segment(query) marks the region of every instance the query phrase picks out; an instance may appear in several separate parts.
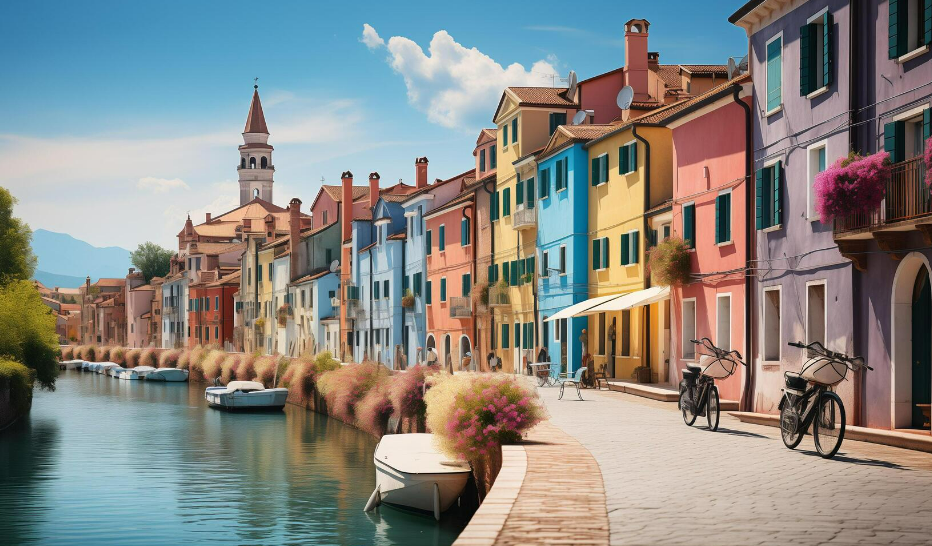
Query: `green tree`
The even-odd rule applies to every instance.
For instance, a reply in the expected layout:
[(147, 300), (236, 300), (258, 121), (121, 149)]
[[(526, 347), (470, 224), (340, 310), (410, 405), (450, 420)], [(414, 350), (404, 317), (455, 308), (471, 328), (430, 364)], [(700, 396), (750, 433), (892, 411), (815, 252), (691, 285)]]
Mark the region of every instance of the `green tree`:
[(34, 272), (37, 261), (30, 246), (32, 233), (29, 227), (21, 220), (13, 216), (13, 206), (17, 201), (6, 188), (0, 187), (0, 283), (12, 280), (26, 280), (31, 278)]
[(147, 282), (154, 277), (167, 275), (170, 270), (170, 262), (173, 252), (163, 248), (156, 244), (151, 242), (146, 242), (139, 245), (135, 251), (131, 253), (131, 260), (135, 267), (142, 272)]
[(58, 358), (60, 351), (56, 330), (56, 318), (50, 308), (43, 303), (38, 292), (29, 280), (16, 280), (0, 285), (0, 360), (5, 358), (18, 362), (35, 371), (35, 378), (40, 387), (53, 390), (58, 371)]

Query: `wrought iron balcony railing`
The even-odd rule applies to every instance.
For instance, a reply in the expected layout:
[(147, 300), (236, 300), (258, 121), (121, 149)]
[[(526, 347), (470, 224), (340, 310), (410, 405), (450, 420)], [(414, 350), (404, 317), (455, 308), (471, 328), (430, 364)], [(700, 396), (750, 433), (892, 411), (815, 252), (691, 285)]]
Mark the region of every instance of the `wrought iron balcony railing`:
[(878, 209), (868, 213), (859, 213), (836, 218), (834, 224), (834, 234), (836, 238), (845, 238), (864, 232), (882, 230), (887, 226), (932, 215), (932, 201), (929, 188), (924, 181), (926, 170), (922, 156), (893, 164), (891, 175), (887, 182), (884, 201)]
[(450, 317), (454, 319), (459, 319), (470, 318), (472, 315), (472, 311), (471, 298), (467, 297), (450, 297)]
[(509, 288), (511, 287), (495, 285), (489, 289), (489, 301), (488, 305), (491, 307), (510, 306)]

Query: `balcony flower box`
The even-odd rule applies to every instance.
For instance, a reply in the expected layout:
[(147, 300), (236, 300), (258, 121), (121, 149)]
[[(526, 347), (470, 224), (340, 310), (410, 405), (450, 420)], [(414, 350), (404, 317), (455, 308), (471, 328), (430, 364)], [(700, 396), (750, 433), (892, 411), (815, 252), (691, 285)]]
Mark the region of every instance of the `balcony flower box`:
[(932, 188), (932, 138), (928, 138), (925, 143), (924, 160), (926, 172), (925, 173), (925, 182), (928, 187)]
[(681, 286), (690, 283), (691, 267), (691, 259), (688, 246), (682, 238), (670, 236), (649, 251), (648, 270), (654, 280), (658, 285), (667, 286)]
[(816, 196), (816, 209), (823, 223), (829, 223), (835, 218), (861, 213), (870, 213), (880, 206), (885, 196), (886, 184), (891, 174), (891, 165), (888, 152), (879, 152), (865, 157), (854, 153), (837, 161), (830, 167), (816, 176), (814, 188)]
[(410, 289), (406, 289), (401, 299), (402, 307), (407, 308), (413, 308), (415, 303), (415, 297)]

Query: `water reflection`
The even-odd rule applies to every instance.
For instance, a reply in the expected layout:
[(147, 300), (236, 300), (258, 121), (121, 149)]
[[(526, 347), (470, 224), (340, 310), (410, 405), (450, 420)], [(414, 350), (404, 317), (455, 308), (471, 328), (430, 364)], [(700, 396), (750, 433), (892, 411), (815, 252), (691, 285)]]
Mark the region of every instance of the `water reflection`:
[(0, 541), (4, 544), (289, 544), (451, 544), (463, 524), (454, 515), (437, 524), (429, 517), (383, 508), (369, 516), (361, 511), (374, 485), (373, 454), (375, 439), (341, 423), (295, 407), (287, 407), (284, 414), (230, 414), (206, 408), (200, 386), (118, 380), (91, 373), (67, 372), (60, 379), (56, 393), (37, 392), (31, 417), (0, 436)]

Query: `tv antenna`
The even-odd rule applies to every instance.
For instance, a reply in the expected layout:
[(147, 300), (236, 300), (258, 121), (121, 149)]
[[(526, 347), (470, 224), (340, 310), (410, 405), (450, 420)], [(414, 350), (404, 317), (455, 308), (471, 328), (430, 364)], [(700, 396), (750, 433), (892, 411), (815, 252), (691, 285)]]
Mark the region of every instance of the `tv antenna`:
[(616, 103), (619, 108), (623, 110), (626, 110), (630, 108), (634, 98), (634, 89), (630, 86), (624, 86), (617, 95), (616, 99)]

